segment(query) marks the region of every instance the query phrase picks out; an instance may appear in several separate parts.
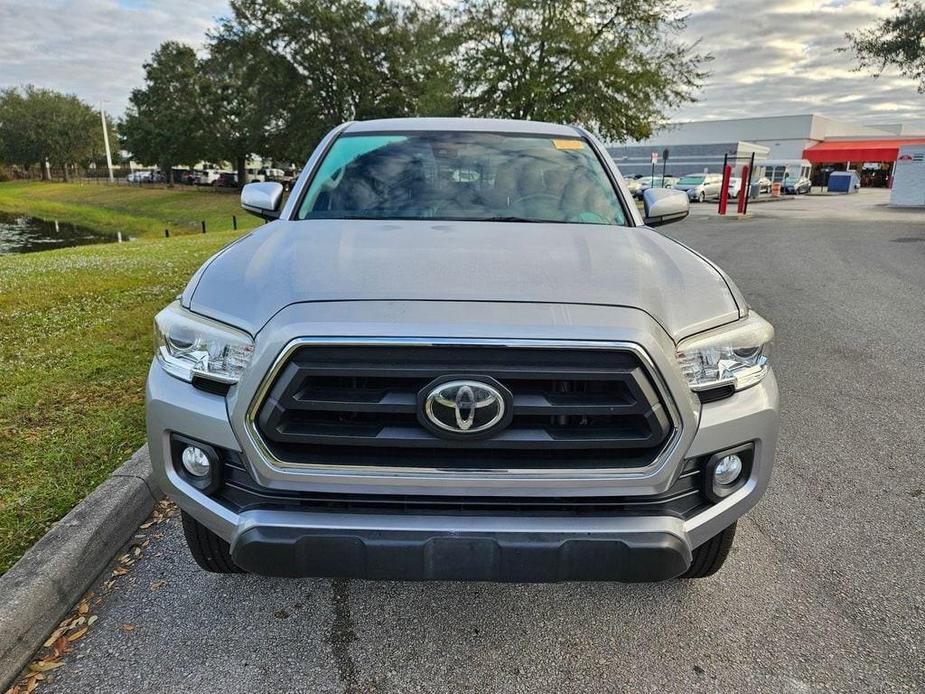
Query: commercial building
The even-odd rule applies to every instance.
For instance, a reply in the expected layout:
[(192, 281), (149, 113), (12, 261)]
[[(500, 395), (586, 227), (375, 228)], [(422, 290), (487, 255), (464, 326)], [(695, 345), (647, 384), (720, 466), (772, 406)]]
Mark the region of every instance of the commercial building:
[[(650, 175), (653, 169), (652, 154), (656, 153), (657, 161), (654, 165), (655, 174), (659, 176), (664, 168), (665, 174), (677, 177), (693, 173), (720, 173), (725, 160), (733, 166), (735, 176), (742, 175), (742, 168), (750, 162), (754, 153), (756, 168), (767, 159), (769, 150), (765, 146), (743, 141), (725, 141), (716, 143), (700, 144), (674, 144), (657, 149), (648, 145), (643, 145), (608, 147), (608, 151), (625, 176)], [(665, 158), (666, 149), (668, 154), (667, 162)]]
[[(648, 173), (649, 167), (637, 172), (637, 164), (642, 157), (647, 165), (652, 152), (662, 155), (663, 150), (669, 149), (669, 164), (677, 156), (695, 151), (712, 153), (699, 159), (677, 160), (678, 167), (668, 171), (681, 174), (686, 162), (692, 165), (682, 173), (702, 172), (705, 168), (711, 172), (718, 172), (723, 164), (719, 152), (732, 154), (741, 167), (741, 152), (752, 150), (756, 152), (756, 162), (794, 162), (787, 172), (791, 175), (809, 165), (814, 184), (823, 185), (831, 171), (856, 169), (864, 186), (889, 186), (900, 146), (925, 144), (925, 123), (897, 123), (878, 125), (867, 125), (831, 118), (817, 114), (691, 122), (671, 125), (647, 140), (639, 142), (613, 143), (608, 148), (626, 174)], [(759, 175), (766, 175), (765, 170), (756, 165)]]

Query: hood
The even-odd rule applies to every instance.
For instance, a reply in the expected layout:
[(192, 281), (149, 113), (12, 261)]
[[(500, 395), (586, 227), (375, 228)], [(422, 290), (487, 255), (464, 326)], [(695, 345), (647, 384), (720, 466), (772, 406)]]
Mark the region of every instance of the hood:
[(192, 279), (182, 298), (190, 309), (255, 333), (275, 314), (292, 303), (324, 301), (429, 301), (516, 302), (634, 307), (649, 314), (675, 339), (737, 319), (739, 308), (722, 274), (694, 252), (648, 228), (580, 224), (367, 220), (274, 221), (239, 239), (214, 256)]

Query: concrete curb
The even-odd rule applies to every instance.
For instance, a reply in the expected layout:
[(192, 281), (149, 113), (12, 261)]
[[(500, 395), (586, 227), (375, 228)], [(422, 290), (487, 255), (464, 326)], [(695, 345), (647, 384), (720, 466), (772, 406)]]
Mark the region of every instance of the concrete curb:
[(161, 495), (153, 481), (147, 446), (144, 446), (54, 526), (0, 579), (0, 682), (0, 691), (4, 691), (32, 657), (35, 652), (150, 513), (155, 503)]

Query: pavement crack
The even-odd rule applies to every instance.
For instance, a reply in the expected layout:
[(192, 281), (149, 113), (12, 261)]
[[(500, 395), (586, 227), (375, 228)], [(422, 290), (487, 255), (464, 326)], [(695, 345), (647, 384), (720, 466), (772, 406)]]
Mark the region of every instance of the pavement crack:
[(329, 635), (329, 641), (339, 680), (343, 684), (345, 694), (359, 694), (362, 690), (357, 676), (355, 664), (350, 654), (350, 645), (356, 638), (350, 604), (349, 580), (344, 578), (334, 578), (332, 582), (332, 595), (333, 619)]

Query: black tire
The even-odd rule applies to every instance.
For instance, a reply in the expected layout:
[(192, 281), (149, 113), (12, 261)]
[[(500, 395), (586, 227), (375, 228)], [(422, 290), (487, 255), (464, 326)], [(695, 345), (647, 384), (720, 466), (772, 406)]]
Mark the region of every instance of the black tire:
[(698, 197), (698, 201), (701, 203), (704, 203), (706, 198), (705, 193), (706, 192), (701, 191)]
[(183, 529), (186, 541), (193, 558), (199, 567), (208, 572), (228, 574), (235, 573), (247, 573), (235, 564), (230, 554), (230, 545), (185, 512), (181, 512)]
[(678, 578), (692, 579), (709, 577), (718, 571), (723, 565), (730, 552), (736, 532), (736, 523), (734, 523), (720, 533), (698, 547), (694, 549), (692, 563), (686, 572)]

